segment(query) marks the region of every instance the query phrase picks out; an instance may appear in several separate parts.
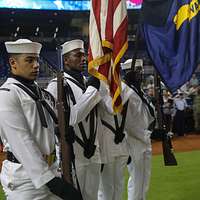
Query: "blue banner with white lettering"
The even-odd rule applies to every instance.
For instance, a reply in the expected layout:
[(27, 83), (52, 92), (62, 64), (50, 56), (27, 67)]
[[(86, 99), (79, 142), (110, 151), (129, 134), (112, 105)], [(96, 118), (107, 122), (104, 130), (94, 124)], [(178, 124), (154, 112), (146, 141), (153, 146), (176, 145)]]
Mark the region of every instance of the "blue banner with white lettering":
[[(156, 6), (154, 6), (154, 13), (156, 12), (162, 14), (164, 9), (167, 14), (165, 23), (159, 25), (159, 19), (162, 19), (157, 16), (159, 27), (154, 24), (150, 24), (147, 19), (143, 21), (143, 27), (144, 35), (149, 53), (155, 66), (163, 81), (172, 93), (175, 93), (178, 88), (179, 88), (190, 79), (192, 74), (197, 67), (200, 55), (200, 22), (199, 18), (200, 6), (200, 0), (173, 0), (171, 1), (165, 0), (163, 1), (147, 0), (147, 7), (151, 13), (151, 8), (149, 5), (156, 2)], [(169, 12), (166, 12), (164, 5), (167, 1), (169, 2), (168, 4)], [(161, 10), (159, 12), (159, 2)], [(145, 14), (148, 16), (148, 13)]]

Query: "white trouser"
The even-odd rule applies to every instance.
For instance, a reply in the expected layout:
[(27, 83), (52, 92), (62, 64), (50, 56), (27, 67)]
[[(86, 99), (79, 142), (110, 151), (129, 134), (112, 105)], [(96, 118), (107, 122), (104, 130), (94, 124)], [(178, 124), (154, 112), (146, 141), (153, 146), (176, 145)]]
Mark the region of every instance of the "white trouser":
[(129, 143), (130, 155), (132, 159), (131, 163), (128, 166), (129, 175), (130, 175), (128, 182), (128, 200), (145, 200), (147, 191), (148, 191), (151, 173), (151, 164), (152, 150), (150, 141), (150, 139), (148, 144), (146, 144), (136, 139), (129, 140)]
[(124, 170), (126, 166), (127, 162), (128, 156), (118, 156), (120, 157), (115, 157), (113, 162), (105, 164), (103, 170), (101, 174), (101, 179), (100, 183), (99, 190), (98, 200), (122, 200), (122, 196), (124, 187)]
[(50, 192), (50, 191), (47, 186), (43, 186), (36, 190), (31, 180), (27, 177), (25, 172), (22, 168), (17, 171), (19, 164), (14, 163), (7, 160), (6, 159), (3, 163), (2, 167), (1, 176), (1, 184), (3, 187), (4, 192), (7, 200), (60, 200), (62, 199)]
[(100, 169), (101, 165), (96, 163), (91, 163), (86, 165), (80, 166), (76, 166), (76, 171), (80, 187), (83, 198), (83, 200), (97, 200), (98, 193), (98, 189), (100, 176)]

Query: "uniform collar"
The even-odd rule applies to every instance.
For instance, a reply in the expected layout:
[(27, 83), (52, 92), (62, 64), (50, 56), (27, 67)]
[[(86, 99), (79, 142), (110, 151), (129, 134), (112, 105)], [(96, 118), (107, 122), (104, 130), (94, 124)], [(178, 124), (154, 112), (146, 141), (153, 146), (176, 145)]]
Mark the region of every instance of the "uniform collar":
[(68, 70), (64, 72), (69, 75), (77, 81), (84, 86), (85, 85), (84, 82), (84, 78), (81, 72), (79, 71), (72, 70)]
[(10, 77), (14, 79), (15, 79), (21, 83), (25, 85), (33, 85), (34, 83), (34, 81), (33, 80), (29, 80), (24, 78), (23, 77), (12, 74), (10, 74)]

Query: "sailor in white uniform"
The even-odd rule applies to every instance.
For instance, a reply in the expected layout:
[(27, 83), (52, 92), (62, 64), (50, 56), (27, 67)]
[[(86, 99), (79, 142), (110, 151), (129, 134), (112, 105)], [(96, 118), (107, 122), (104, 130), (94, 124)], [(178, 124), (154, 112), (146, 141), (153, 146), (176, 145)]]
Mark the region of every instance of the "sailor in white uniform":
[[(130, 87), (132, 91), (132, 95), (129, 96), (129, 103), (127, 111), (125, 131), (126, 129), (128, 137), (127, 139), (129, 146), (129, 152), (132, 160), (128, 167), (130, 176), (128, 183), (128, 200), (146, 200), (146, 194), (148, 190), (151, 172), (151, 158), (152, 152), (150, 135), (152, 130), (149, 130), (155, 119), (154, 108), (148, 101), (143, 92), (141, 88), (141, 85), (143, 69), (141, 61), (137, 61), (134, 70), (127, 72), (124, 78), (126, 84)], [(130, 70), (132, 61), (133, 60), (129, 59), (122, 65), (122, 69), (126, 70), (126, 71)]]
[(103, 125), (102, 133), (103, 135), (103, 144), (105, 156), (106, 160), (102, 163), (101, 178), (98, 195), (98, 200), (121, 200), (124, 188), (124, 171), (126, 167), (129, 154), (128, 153), (127, 143), (124, 130), (126, 115), (126, 110), (125, 108), (123, 114), (114, 114), (112, 108), (112, 100), (110, 96), (108, 87), (104, 83), (104, 93), (101, 89), (102, 98), (103, 98), (100, 104), (99, 104), (101, 120)]
[(58, 168), (56, 164), (48, 164), (46, 158), (54, 152), (55, 146), (54, 121), (56, 121), (56, 116), (53, 111), (55, 103), (54, 99), (48, 92), (41, 89), (37, 84), (35, 80), (39, 72), (39, 62), (38, 64), (39, 55), (42, 45), (38, 43), (25, 39), (20, 39), (14, 42), (5, 42), (6, 48), (9, 55), (9, 62), (11, 69), (11, 75), (0, 88), (0, 135), (4, 145), (4, 149), (7, 153), (7, 159), (3, 163), (1, 173), (1, 183), (7, 199), (12, 200), (39, 200), (37, 199), (45, 200), (76, 199), (81, 199), (79, 192), (69, 184), (59, 177)]
[[(64, 63), (64, 75), (65, 79), (64, 83), (65, 87), (65, 94), (70, 100), (70, 124), (73, 128), (75, 135), (74, 149), (75, 157), (76, 171), (82, 195), (84, 200), (93, 200), (97, 199), (97, 195), (99, 182), (100, 172), (100, 166), (101, 160), (99, 146), (99, 134), (101, 134), (101, 123), (99, 123), (99, 119), (96, 105), (101, 99), (101, 97), (98, 90), (100, 86), (99, 80), (93, 77), (89, 78), (86, 88), (85, 79), (82, 74), (83, 68), (85, 64), (84, 45), (83, 41), (77, 39), (66, 42), (62, 45), (63, 49), (62, 51)], [(57, 80), (55, 79), (48, 84), (47, 90), (57, 99)]]

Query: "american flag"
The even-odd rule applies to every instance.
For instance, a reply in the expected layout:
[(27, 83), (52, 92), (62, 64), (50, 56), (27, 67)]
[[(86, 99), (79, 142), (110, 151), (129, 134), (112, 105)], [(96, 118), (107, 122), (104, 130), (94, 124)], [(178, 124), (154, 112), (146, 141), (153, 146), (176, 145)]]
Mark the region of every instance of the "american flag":
[(120, 60), (124, 54), (128, 47), (127, 35), (128, 25), (126, 2), (125, 0), (92, 0), (91, 3), (90, 15), (89, 34), (89, 40), (88, 65), (88, 72), (101, 80), (105, 81), (109, 86), (112, 99), (112, 103), (114, 112), (119, 112), (122, 108), (122, 100), (120, 95), (121, 91), (120, 66)]

